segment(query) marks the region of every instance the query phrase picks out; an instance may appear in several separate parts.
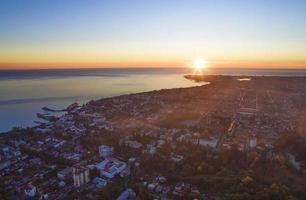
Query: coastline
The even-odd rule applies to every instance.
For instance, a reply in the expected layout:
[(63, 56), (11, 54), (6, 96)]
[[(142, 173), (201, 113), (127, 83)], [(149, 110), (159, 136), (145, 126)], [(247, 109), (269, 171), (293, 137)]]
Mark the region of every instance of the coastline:
[[(260, 85), (266, 84), (268, 83), (263, 83), (267, 82), (272, 85), (276, 84), (280, 84), (279, 81), (297, 80), (306, 82), (306, 77), (302, 76), (259, 76), (239, 75), (193, 75), (187, 74), (182, 76), (188, 80), (203, 84), (206, 87), (205, 85), (213, 83), (224, 84), (242, 84), (244, 83), (240, 83), (239, 79), (250, 79), (250, 81), (252, 85), (257, 84), (262, 84)], [(164, 89), (133, 93), (116, 95), (95, 100), (92, 99), (84, 103), (84, 107), (85, 106), (90, 102), (100, 102), (102, 101), (115, 99), (122, 98), (129, 98), (129, 96), (146, 94), (150, 95), (156, 92), (169, 92), (184, 89), (191, 89), (199, 86), (190, 86), (192, 87), (182, 88), (176, 88)], [(60, 108), (60, 110), (66, 109), (64, 108)], [(33, 128), (31, 127), (23, 127), (26, 128)], [(265, 81), (263, 82), (261, 81), (263, 80)], [(62, 98), (65, 99), (67, 98)]]
[(23, 74), (3, 79), (0, 76), (0, 102), (2, 102), (0, 106), (1, 111), (0, 116), (1, 125), (0, 126), (0, 132), (6, 131), (15, 126), (20, 126), (24, 127), (29, 125), (33, 125), (37, 112), (41, 112), (41, 108), (46, 106), (50, 108), (64, 108), (75, 102), (82, 104), (93, 99), (96, 100), (102, 98), (115, 96), (132, 93), (148, 91), (165, 88), (182, 87), (188, 87), (196, 84), (183, 78), (180, 71), (172, 70), (164, 74), (165, 70), (156, 70), (152, 75), (150, 71), (145, 70), (137, 71), (136, 69), (132, 71), (128, 70), (107, 70), (109, 71), (101, 70), (84, 70), (73, 73), (68, 70), (59, 74), (57, 72), (45, 72), (42, 74), (39, 72)]

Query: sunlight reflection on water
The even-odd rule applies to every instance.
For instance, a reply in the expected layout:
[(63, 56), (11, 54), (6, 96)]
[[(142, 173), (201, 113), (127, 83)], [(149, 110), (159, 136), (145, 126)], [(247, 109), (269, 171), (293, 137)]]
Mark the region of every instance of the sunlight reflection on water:
[(45, 106), (50, 108), (61, 109), (66, 107), (73, 102), (78, 102), (82, 104), (90, 100), (132, 93), (142, 92), (154, 90), (196, 86), (197, 85), (202, 85), (202, 83), (197, 83), (185, 79), (181, 73), (153, 74), (146, 74), (142, 74), (118, 76), (77, 76), (41, 78), (17, 78), (4, 80), (0, 80), (0, 131), (5, 131), (14, 126), (31, 126), (36, 117), (36, 113), (41, 112), (41, 108)]

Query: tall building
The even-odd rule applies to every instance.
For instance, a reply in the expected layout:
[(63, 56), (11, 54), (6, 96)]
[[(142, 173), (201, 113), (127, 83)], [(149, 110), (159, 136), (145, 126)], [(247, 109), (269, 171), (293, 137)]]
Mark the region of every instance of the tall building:
[(79, 166), (75, 166), (74, 168), (73, 166), (72, 173), (74, 184), (75, 187), (79, 187), (83, 185), (88, 183), (90, 181), (89, 174), (89, 169), (87, 167)]
[(257, 145), (257, 140), (256, 135), (251, 135), (249, 139), (249, 148), (252, 149), (256, 147)]

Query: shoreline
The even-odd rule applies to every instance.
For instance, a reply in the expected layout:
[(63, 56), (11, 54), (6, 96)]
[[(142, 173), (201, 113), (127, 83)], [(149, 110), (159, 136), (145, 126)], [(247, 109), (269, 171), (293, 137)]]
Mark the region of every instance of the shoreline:
[[(203, 83), (203, 85), (197, 86), (186, 87), (178, 88), (173, 88), (163, 89), (148, 91), (132, 93), (124, 94), (117, 95), (98, 99), (94, 100), (92, 99), (85, 102), (83, 106), (91, 102), (115, 99), (128, 97), (133, 95), (150, 94), (156, 92), (176, 90), (183, 89), (190, 89), (207, 85), (213, 83), (223, 84), (245, 82), (237, 80), (240, 79), (250, 78), (252, 80), (247, 80), (253, 83), (262, 80), (268, 80), (269, 82), (269, 79), (273, 81), (275, 79), (283, 80), (294, 79), (305, 80), (306, 82), (306, 76), (268, 76), (240, 75), (195, 75), (187, 74), (182, 76), (189, 81), (193, 81), (197, 83)], [(36, 127), (38, 126), (28, 126), (24, 127), (17, 127), (23, 129)], [(0, 132), (1, 134), (6, 133), (11, 131), (13, 129), (9, 129), (11, 130)], [(43, 110), (45, 106), (41, 108), (43, 112)]]

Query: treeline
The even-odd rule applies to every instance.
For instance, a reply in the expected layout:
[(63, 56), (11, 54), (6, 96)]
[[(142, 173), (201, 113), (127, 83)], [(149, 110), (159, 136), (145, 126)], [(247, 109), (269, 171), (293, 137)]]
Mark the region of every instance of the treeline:
[(295, 133), (286, 133), (277, 140), (275, 144), (275, 148), (280, 151), (288, 151), (296, 156), (296, 160), (298, 161), (302, 161), (306, 160), (306, 138), (299, 134)]

